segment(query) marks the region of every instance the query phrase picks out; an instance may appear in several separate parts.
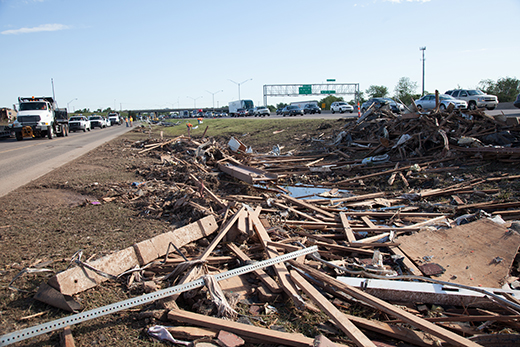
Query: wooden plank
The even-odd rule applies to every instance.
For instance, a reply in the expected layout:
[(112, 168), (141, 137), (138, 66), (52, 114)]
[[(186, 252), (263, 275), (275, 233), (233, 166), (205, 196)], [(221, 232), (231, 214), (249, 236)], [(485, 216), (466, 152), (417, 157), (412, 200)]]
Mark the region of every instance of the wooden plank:
[(403, 258), (403, 264), (407, 267), (406, 271), (407, 269), (412, 275), (421, 276), (423, 275), (419, 268), (417, 267), (399, 247), (395, 247), (390, 249), (390, 252), (396, 255), (402, 256)]
[[(218, 226), (213, 216), (208, 216), (188, 225), (141, 242), (133, 246), (108, 255), (88, 263), (88, 264), (96, 269), (114, 276), (118, 275), (137, 265), (144, 265), (166, 254), (170, 242), (173, 242), (177, 247), (181, 247), (189, 243), (209, 235), (215, 231)], [(65, 295), (73, 295), (91, 288), (109, 279), (92, 270), (78, 266), (59, 273), (49, 280), (50, 285)]]
[[(179, 248), (199, 239), (209, 236), (217, 230), (218, 226), (214, 216), (210, 215), (201, 219), (196, 222), (174, 230), (173, 231), (161, 234), (155, 237), (138, 243), (133, 246), (136, 252), (140, 265), (142, 266), (165, 255), (168, 250), (170, 242)], [(170, 252), (175, 250), (171, 247), (170, 247)]]
[[(64, 295), (73, 295), (96, 286), (101, 283), (110, 279), (98, 274), (94, 271), (80, 266), (76, 266), (55, 275), (48, 280), (49, 285), (59, 291)], [(138, 259), (132, 246), (88, 263), (91, 266), (112, 276), (116, 276), (130, 269), (138, 264)]]
[(281, 196), (288, 201), (289, 201), (295, 204), (314, 211), (325, 216), (334, 218), (336, 216), (335, 215), (324, 210), (318, 207), (308, 203), (302, 200), (294, 198), (286, 194), (282, 194)]
[(424, 226), (438, 224), (443, 224), (448, 225), (447, 217), (443, 216), (439, 216), (431, 219), (408, 226), (404, 226), (402, 229), (404, 230), (411, 229), (419, 228)]
[(370, 340), (349, 320), (317, 290), (309, 283), (297, 272), (293, 270), (290, 273), (291, 277), (296, 283), (306, 294), (309, 297), (324, 311), (357, 346), (375, 346), (375, 344)]
[(323, 282), (331, 285), (335, 287), (349, 295), (393, 316), (397, 317), (414, 326), (420, 329), (436, 336), (454, 345), (459, 346), (478, 347), (479, 345), (454, 333), (416, 316), (397, 307), (366, 293), (361, 290), (345, 284), (309, 266), (298, 263), (294, 261), (290, 260), (290, 264), (302, 270), (308, 274)]
[(378, 226), (377, 226), (370, 220), (368, 216), (361, 216), (361, 218), (366, 225), (370, 228), (378, 228)]
[(258, 343), (259, 341), (283, 345), (298, 347), (313, 347), (314, 339), (306, 337), (301, 334), (288, 333), (266, 328), (259, 327), (254, 325), (239, 323), (209, 316), (181, 310), (171, 310), (168, 314), (168, 319), (172, 320), (200, 326), (216, 330), (225, 330), (233, 333), (247, 340)]
[(190, 177), (207, 193), (209, 197), (217, 203), (220, 207), (225, 208), (227, 207), (227, 203), (224, 202), (226, 201), (223, 201), (218, 197), (210, 190), (196, 177), (192, 174), (190, 174)]
[(289, 210), (309, 220), (314, 221), (319, 223), (322, 222), (322, 221), (314, 217), (300, 211), (291, 207), (287, 206), (277, 202), (275, 202), (274, 205), (284, 209)]
[[(279, 293), (283, 291), (283, 290), (263, 269), (259, 269), (252, 272), (274, 293)], [(230, 243), (226, 245), (232, 252), (236, 254), (238, 258), (243, 262), (252, 260), (234, 244)]]
[(349, 223), (347, 216), (344, 212), (340, 212), (339, 214), (343, 227), (344, 232), (347, 238), (348, 242), (356, 242), (356, 238)]
[(393, 325), (375, 320), (371, 320), (351, 315), (343, 314), (351, 321), (358, 326), (364, 329), (376, 332), (383, 335), (419, 346), (426, 347), (430, 347), (439, 346), (436, 341), (433, 340), (431, 336), (419, 331), (415, 331), (404, 326)]
[(60, 334), (60, 346), (63, 347), (75, 347), (75, 344), (73, 336), (71, 330), (69, 326), (66, 326)]
[[(284, 263), (280, 263), (273, 265), (281, 285), (287, 295), (291, 298), (298, 309), (304, 309), (306, 305), (302, 298), (300, 296), (293, 282), (291, 281), (289, 271)], [(253, 224), (254, 229), (267, 254), (271, 258), (276, 258), (279, 254), (276, 248), (267, 245), (267, 242), (271, 240), (267, 232), (260, 221), (257, 213), (248, 207), (249, 217)]]

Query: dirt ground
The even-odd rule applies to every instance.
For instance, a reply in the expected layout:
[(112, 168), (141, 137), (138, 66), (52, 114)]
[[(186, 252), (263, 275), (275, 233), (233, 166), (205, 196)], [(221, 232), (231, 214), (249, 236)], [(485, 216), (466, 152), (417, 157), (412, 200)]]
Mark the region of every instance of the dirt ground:
[[(33, 299), (38, 286), (52, 276), (51, 272), (23, 274), (10, 285), (18, 290), (8, 288), (12, 280), (25, 268), (44, 268), (57, 272), (66, 269), (73, 254), (82, 249), (85, 259), (99, 257), (183, 225), (193, 222), (204, 216), (201, 212), (188, 211), (171, 216), (160, 216), (132, 200), (136, 193), (131, 183), (147, 181), (158, 175), (152, 168), (162, 163), (159, 156), (138, 154), (142, 148), (135, 144), (158, 136), (159, 129), (151, 135), (145, 131), (133, 131), (98, 148), (62, 167), (1, 198), (0, 247), (0, 335), (70, 315)], [(148, 338), (143, 330), (156, 322), (153, 318), (138, 315), (141, 308), (136, 308), (89, 321), (71, 328), (77, 346), (109, 346), (162, 345)], [(499, 165), (488, 162), (475, 166), (465, 166), (463, 162), (456, 169), (411, 179), (410, 185), (432, 188), (452, 185), (455, 179), (468, 179), (518, 172), (518, 166), (513, 164)], [(75, 296), (85, 309), (91, 309), (133, 297), (139, 293), (127, 290), (124, 281), (109, 281)], [(518, 181), (498, 181), (485, 188), (498, 188), (501, 192), (494, 197), (513, 202), (518, 194)], [(309, 336), (318, 332), (316, 326), (327, 319), (307, 316), (288, 313), (288, 320), (300, 320), (299, 328), (309, 329)], [(216, 177), (209, 186), (220, 194), (249, 194), (249, 188), (231, 183), (224, 185)], [(57, 331), (18, 343), (22, 346), (55, 346), (60, 343)], [(380, 178), (366, 179), (361, 189), (366, 193), (383, 190)], [(284, 182), (313, 182), (312, 177), (288, 176)], [(331, 125), (326, 125), (314, 130), (315, 134), (332, 134)], [(309, 144), (298, 141), (292, 146), (301, 150), (314, 150)], [(469, 202), (483, 201), (489, 197), (468, 196)], [(254, 139), (248, 139), (248, 145), (255, 146)], [(174, 176), (163, 182), (177, 181)], [(345, 179), (347, 175), (333, 179)], [(255, 148), (268, 151), (270, 148)], [(399, 185), (396, 190), (404, 189)]]

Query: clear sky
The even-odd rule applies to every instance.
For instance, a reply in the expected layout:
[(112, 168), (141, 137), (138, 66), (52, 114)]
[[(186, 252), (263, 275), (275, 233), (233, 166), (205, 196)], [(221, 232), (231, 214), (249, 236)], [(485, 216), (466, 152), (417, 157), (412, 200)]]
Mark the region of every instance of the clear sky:
[[(359, 83), (363, 92), (372, 85), (385, 85), (392, 94), (399, 79), (404, 76), (417, 83), (417, 93), (422, 89), (422, 64), (420, 47), (425, 47), (425, 90), (443, 92), (456, 87), (474, 88), (483, 79), (497, 80), (503, 77), (519, 78), (520, 46), (520, 0), (261, 0), (84, 0), (0, 0), (0, 107), (12, 107), (18, 96), (52, 96), (51, 78), (60, 108), (69, 105), (69, 110), (88, 108), (138, 109), (176, 107), (208, 107), (221, 106), (238, 99), (238, 86), (230, 80), (240, 83), (240, 98), (263, 104), (263, 84), (312, 84), (334, 79), (339, 83)], [(268, 98), (268, 104), (297, 101), (298, 97)]]

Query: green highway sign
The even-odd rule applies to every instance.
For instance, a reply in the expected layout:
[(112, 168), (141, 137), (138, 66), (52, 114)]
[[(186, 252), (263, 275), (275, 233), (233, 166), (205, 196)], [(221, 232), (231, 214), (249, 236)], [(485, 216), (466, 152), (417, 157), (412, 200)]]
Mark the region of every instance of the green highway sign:
[(334, 82), (337, 80), (335, 79), (328, 79), (325, 81), (330, 82)]
[(301, 85), (303, 86), (299, 87), (299, 94), (312, 94), (312, 85)]
[(334, 94), (337, 92), (334, 90), (321, 90), (321, 92), (319, 93), (324, 94)]

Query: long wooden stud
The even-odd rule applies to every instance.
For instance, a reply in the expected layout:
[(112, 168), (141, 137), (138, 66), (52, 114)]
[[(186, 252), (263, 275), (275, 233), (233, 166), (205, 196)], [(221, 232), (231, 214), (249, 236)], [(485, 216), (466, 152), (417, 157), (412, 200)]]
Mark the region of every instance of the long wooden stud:
[(335, 322), (346, 335), (360, 347), (371, 346), (375, 347), (375, 344), (369, 339), (347, 318), (318, 291), (297, 272), (294, 270), (290, 272), (291, 277), (294, 281), (306, 294), (309, 297)]

